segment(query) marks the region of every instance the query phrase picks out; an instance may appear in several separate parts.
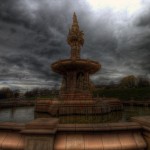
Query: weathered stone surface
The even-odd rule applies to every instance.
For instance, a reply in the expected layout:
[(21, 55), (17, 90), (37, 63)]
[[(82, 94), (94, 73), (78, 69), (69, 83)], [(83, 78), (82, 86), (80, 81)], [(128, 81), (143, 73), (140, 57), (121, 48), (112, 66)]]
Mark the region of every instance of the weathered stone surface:
[(5, 150), (23, 150), (24, 148), (24, 137), (16, 131), (15, 132), (7, 131), (0, 131), (0, 149)]
[[(95, 150), (99, 149), (108, 150), (148, 150), (147, 147), (150, 143), (149, 142), (150, 136), (149, 131), (150, 131), (148, 126), (143, 126), (138, 123), (133, 122), (123, 123), (115, 123), (93, 124), (60, 124), (57, 126), (48, 128), (42, 127), (41, 121), (37, 121), (31, 122), (35, 125), (40, 124), (39, 126), (35, 126), (37, 128), (33, 128), (34, 126), (28, 126), (28, 128), (24, 128), (16, 129), (12, 127), (16, 125), (11, 123), (11, 127), (9, 130), (10, 125), (8, 122), (4, 131), (4, 124), (0, 124), (0, 149), (7, 150), (42, 150), (53, 150), (51, 149), (60, 150)], [(51, 123), (53, 124), (55, 122), (55, 121)], [(42, 121), (46, 121), (45, 119)], [(45, 125), (48, 126), (48, 124)]]
[(92, 150), (93, 149), (98, 150), (96, 149), (101, 150), (103, 150), (103, 146), (102, 139), (99, 135), (100, 134), (95, 134), (93, 137), (93, 134), (84, 134), (85, 149), (86, 150)]
[(25, 141), (25, 150), (53, 150), (53, 135), (52, 137), (50, 136), (26, 136)]
[(113, 150), (118, 150), (116, 149), (120, 150), (122, 146), (121, 145), (119, 137), (119, 134), (115, 133), (112, 134), (108, 133), (102, 133), (104, 134), (100, 134), (100, 135), (102, 139), (103, 146), (101, 148), (103, 147), (104, 150), (107, 149), (105, 150), (109, 149), (108, 150), (112, 149)]
[(55, 141), (55, 148), (54, 149), (58, 150), (62, 150), (66, 149), (66, 147), (67, 135), (65, 133), (63, 134), (60, 133), (59, 136), (56, 136)]
[[(145, 139), (147, 143), (148, 149), (149, 150), (150, 150), (150, 116), (142, 116), (140, 117), (132, 117), (131, 120), (136, 122), (140, 123), (143, 129), (143, 136)], [(140, 140), (139, 141), (140, 143)]]
[(52, 138), (49, 136), (27, 136), (25, 139), (25, 150), (53, 150), (53, 138)]
[(150, 127), (150, 116), (141, 116), (139, 117), (133, 117), (132, 116), (131, 121), (134, 121), (140, 123), (142, 125)]
[(57, 129), (57, 127), (59, 120), (56, 118), (41, 118), (34, 120), (27, 124), (26, 124), (25, 128), (26, 129), (21, 132), (24, 133), (25, 139), (25, 150), (53, 150), (54, 141), (54, 137), (56, 133)]
[(4, 130), (8, 129), (11, 130), (9, 129), (14, 130), (19, 130), (24, 129), (25, 125), (24, 123), (20, 123), (10, 122), (1, 122), (0, 125), (0, 129), (6, 129)]
[(66, 148), (67, 150), (71, 150), (73, 148), (74, 149), (83, 150), (84, 149), (84, 145), (83, 136), (82, 134), (78, 134), (74, 133), (75, 134), (67, 134), (66, 143)]
[(32, 121), (25, 125), (26, 129), (53, 129), (57, 127), (59, 120), (58, 118), (39, 118), (37, 119), (36, 119)]
[(142, 135), (137, 132), (131, 132), (125, 131), (127, 132), (110, 132), (112, 133), (106, 132), (107, 133), (101, 132), (97, 133), (89, 132), (69, 132), (64, 132), (60, 134), (57, 134), (54, 145), (54, 150), (124, 150), (142, 150), (146, 148), (146, 143), (143, 138)]
[(108, 123), (92, 124), (60, 124), (58, 125), (58, 129), (56, 130), (61, 131), (86, 131), (95, 132), (98, 131), (96, 132), (100, 131), (98, 132), (103, 131), (117, 131), (121, 130), (119, 131), (128, 130), (128, 131), (135, 130), (141, 130), (142, 128), (140, 124), (135, 122), (127, 122), (125, 123)]

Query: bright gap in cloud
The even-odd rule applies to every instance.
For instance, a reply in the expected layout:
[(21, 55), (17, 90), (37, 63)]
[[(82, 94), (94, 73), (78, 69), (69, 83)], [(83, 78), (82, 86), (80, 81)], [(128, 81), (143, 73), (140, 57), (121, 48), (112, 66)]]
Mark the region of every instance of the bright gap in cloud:
[(97, 10), (106, 8), (110, 8), (117, 11), (127, 11), (127, 12), (132, 14), (133, 13), (135, 12), (140, 8), (141, 4), (141, 0), (87, 0), (87, 1), (92, 8), (97, 11)]

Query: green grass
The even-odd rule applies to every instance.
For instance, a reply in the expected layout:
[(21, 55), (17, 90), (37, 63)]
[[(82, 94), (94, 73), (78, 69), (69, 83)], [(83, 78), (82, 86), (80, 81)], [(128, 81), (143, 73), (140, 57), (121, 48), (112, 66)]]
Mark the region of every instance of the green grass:
[(95, 90), (93, 94), (95, 98), (96, 96), (103, 97), (113, 97), (118, 98), (122, 100), (132, 100), (130, 99), (139, 100), (150, 100), (150, 87), (146, 88), (133, 88), (123, 89), (119, 88), (109, 89), (99, 89)]
[[(102, 89), (97, 89), (93, 92), (93, 96), (95, 97), (99, 96), (99, 97), (118, 98), (122, 100), (150, 100), (150, 87), (145, 87), (147, 88), (123, 88), (125, 89), (121, 88), (112, 88), (106, 89), (108, 88)], [(54, 99), (58, 97), (58, 95), (43, 95), (45, 96), (41, 96), (26, 98), (27, 99), (38, 99), (36, 98), (41, 99), (39, 98), (44, 99)]]

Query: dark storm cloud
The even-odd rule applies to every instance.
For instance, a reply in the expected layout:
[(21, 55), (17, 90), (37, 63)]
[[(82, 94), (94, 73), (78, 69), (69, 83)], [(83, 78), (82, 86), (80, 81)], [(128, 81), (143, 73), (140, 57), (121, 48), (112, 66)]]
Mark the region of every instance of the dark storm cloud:
[[(49, 86), (45, 83), (43, 84), (49, 87), (55, 86), (60, 83), (60, 75), (56, 74), (51, 71), (50, 64), (58, 59), (62, 59), (64, 57), (68, 54), (69, 56), (69, 48), (66, 44), (66, 36), (68, 28), (66, 23), (65, 10), (67, 6), (61, 7), (57, 9), (52, 6), (46, 6), (50, 3), (39, 1), (19, 1), (16, 0), (12, 1), (5, 1), (1, 2), (0, 13), (0, 30), (1, 34), (0, 41), (0, 47), (1, 51), (0, 55), (1, 61), (1, 74), (0, 76), (1, 80), (1, 84), (6, 85), (5, 78), (8, 80), (8, 84), (12, 84), (9, 79), (13, 80), (14, 84), (17, 84), (17, 81), (24, 86), (31, 78), (35, 80), (37, 85), (40, 85), (41, 81), (44, 80), (54, 81)], [(32, 12), (32, 8), (29, 8), (30, 3), (36, 3), (40, 6), (37, 11)], [(30, 83), (31, 85), (36, 84), (31, 81)], [(22, 81), (26, 78), (26, 82)]]
[(143, 27), (150, 26), (150, 1), (146, 0), (142, 2), (146, 2), (144, 3), (145, 5), (144, 4), (143, 9), (137, 17), (136, 24), (136, 25), (140, 27), (140, 26)]
[(124, 13), (120, 14), (121, 18), (117, 18), (118, 14), (110, 9), (105, 9), (97, 11), (97, 13), (92, 10), (86, 1), (82, 1), (58, 0), (59, 1), (51, 0), (52, 1), (46, 0), (2, 0), (0, 3), (0, 75), (0, 82), (1, 86), (8, 86), (16, 88), (24, 88), (24, 89), (36, 87), (36, 86), (47, 87), (59, 86), (61, 82), (61, 77), (57, 74), (53, 73), (50, 67), (50, 64), (55, 61), (61, 59), (68, 58), (70, 54), (70, 47), (67, 45), (66, 40), (68, 29), (71, 25), (73, 12), (76, 11), (80, 27), (85, 33), (85, 43), (81, 52), (83, 58), (88, 58), (99, 61), (102, 65), (102, 69), (96, 74), (92, 76), (92, 80), (96, 83), (102, 83), (106, 82), (117, 81), (122, 77), (129, 74), (133, 74), (138, 75), (149, 74), (150, 70), (150, 58), (149, 60), (150, 52), (150, 30), (149, 21), (150, 15), (148, 7), (150, 6), (147, 0), (142, 2), (142, 11), (134, 14), (134, 16), (130, 17)]
[(149, 14), (150, 12), (149, 12), (143, 16), (141, 16), (137, 24), (139, 26), (150, 26), (150, 15)]

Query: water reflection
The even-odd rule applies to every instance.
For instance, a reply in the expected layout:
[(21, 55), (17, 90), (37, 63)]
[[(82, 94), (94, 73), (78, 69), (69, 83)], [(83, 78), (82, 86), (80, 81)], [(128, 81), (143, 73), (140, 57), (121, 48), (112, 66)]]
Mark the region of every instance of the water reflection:
[(0, 112), (0, 122), (28, 122), (34, 119), (34, 107), (16, 107), (18, 108), (13, 108), (1, 109)]
[[(124, 122), (129, 121), (129, 118), (135, 116), (139, 116), (150, 115), (150, 107), (129, 106), (126, 106), (123, 111), (119, 111), (113, 112), (107, 114), (99, 115), (80, 115), (62, 116), (60, 118), (60, 123), (94, 123), (119, 122)], [(14, 108), (2, 109), (0, 111), (0, 122), (25, 122), (23, 123), (28, 122), (36, 118), (48, 118), (51, 116), (47, 113), (35, 113), (34, 111), (34, 107), (16, 107), (18, 108)]]
[[(105, 123), (110, 122), (108, 123), (115, 122), (125, 122), (130, 121), (130, 118), (134, 116), (139, 116), (150, 115), (150, 107), (146, 107), (132, 106), (126, 106), (123, 111), (115, 111), (107, 114), (99, 115), (73, 115), (69, 116), (65, 115), (66, 116), (60, 116), (60, 123)], [(36, 118), (46, 117), (46, 118), (51, 116), (47, 113), (38, 113), (34, 116), (36, 116)]]

